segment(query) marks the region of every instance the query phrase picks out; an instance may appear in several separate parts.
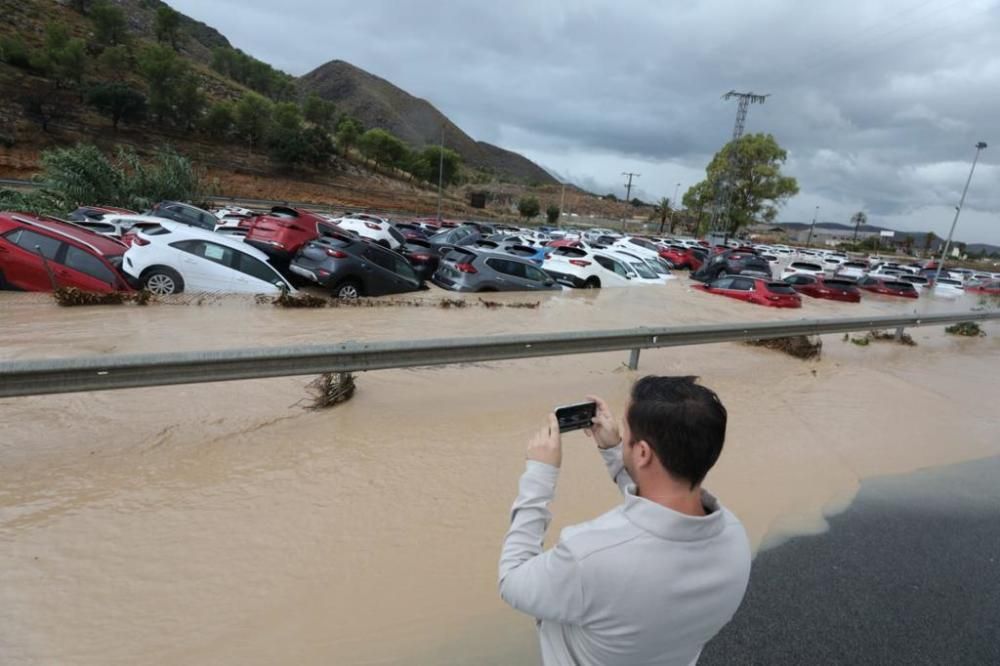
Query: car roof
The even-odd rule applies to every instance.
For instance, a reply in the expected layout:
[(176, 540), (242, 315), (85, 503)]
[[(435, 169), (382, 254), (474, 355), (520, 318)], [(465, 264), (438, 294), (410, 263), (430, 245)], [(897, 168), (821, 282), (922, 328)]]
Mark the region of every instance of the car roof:
[(123, 220), (141, 222), (154, 222), (158, 223), (163, 222), (175, 222), (172, 220), (154, 215), (138, 214), (132, 214), (117, 213), (105, 215), (100, 221), (103, 222), (113, 222)]
[(101, 255), (121, 255), (127, 248), (123, 243), (67, 221), (48, 216), (40, 216), (18, 213), (6, 213), (9, 217), (25, 226), (33, 228), (39, 228), (88, 246), (92, 250)]
[(232, 237), (171, 220), (162, 220), (160, 225), (171, 232), (171, 236), (177, 236), (181, 238), (173, 238), (168, 242), (173, 242), (177, 240), (196, 239), (206, 240), (241, 251), (267, 263), (269, 258), (265, 253), (243, 242)]

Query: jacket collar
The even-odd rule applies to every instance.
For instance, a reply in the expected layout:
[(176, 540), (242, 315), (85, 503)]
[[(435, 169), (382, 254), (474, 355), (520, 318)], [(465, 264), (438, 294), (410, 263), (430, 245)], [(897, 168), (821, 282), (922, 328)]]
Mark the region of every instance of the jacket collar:
[(625, 489), (625, 503), (623, 511), (627, 519), (637, 527), (658, 537), (674, 541), (696, 541), (708, 539), (717, 535), (723, 530), (725, 521), (722, 507), (714, 496), (703, 490), (702, 495), (703, 506), (712, 512), (705, 516), (692, 516), (678, 512), (636, 495), (636, 485), (630, 484)]

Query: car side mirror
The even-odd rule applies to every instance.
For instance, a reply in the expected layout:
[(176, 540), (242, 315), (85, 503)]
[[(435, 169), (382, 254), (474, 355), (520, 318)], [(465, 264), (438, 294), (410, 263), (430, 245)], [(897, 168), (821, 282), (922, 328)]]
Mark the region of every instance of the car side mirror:
[(550, 278), (544, 281), (544, 286), (554, 286), (555, 282), (554, 280)]

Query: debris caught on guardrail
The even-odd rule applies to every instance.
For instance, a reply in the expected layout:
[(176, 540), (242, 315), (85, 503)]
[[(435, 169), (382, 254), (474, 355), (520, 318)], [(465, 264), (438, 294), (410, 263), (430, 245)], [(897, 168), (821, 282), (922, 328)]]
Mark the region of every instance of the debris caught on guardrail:
[(817, 358), (821, 355), (822, 345), (821, 339), (817, 336), (811, 340), (812, 336), (799, 335), (786, 337), (763, 339), (756, 339), (745, 341), (748, 345), (766, 348), (783, 352), (794, 357), (805, 360)]
[(271, 301), (273, 305), (286, 308), (322, 308), (327, 306), (329, 300), (308, 294), (291, 294), (287, 291), (283, 290), (280, 294)]
[(969, 337), (985, 337), (986, 333), (978, 323), (973, 321), (967, 322), (960, 322), (945, 328), (946, 333), (953, 335)]
[(904, 332), (897, 337), (895, 333), (887, 331), (872, 330), (861, 337), (850, 337), (845, 333), (843, 340), (848, 341), (857, 346), (868, 346), (871, 342), (875, 341), (896, 342), (905, 346), (917, 346), (917, 343), (910, 334)]
[(315, 410), (328, 408), (349, 400), (354, 394), (356, 387), (353, 373), (347, 372), (333, 372), (322, 374), (307, 386), (311, 394), (312, 401), (309, 407)]
[(105, 293), (84, 290), (74, 287), (59, 287), (52, 294), (58, 305), (66, 307), (83, 306), (120, 305), (127, 303), (133, 303), (140, 306), (146, 306), (152, 298), (152, 294), (145, 290), (130, 293), (118, 291)]

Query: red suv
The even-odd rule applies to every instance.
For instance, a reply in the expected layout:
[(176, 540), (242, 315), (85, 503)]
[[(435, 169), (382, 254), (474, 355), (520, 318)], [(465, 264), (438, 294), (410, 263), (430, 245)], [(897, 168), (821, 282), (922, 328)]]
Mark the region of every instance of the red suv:
[(770, 307), (801, 308), (801, 297), (793, 290), (791, 286), (783, 282), (773, 282), (767, 279), (744, 276), (725, 276), (707, 284), (694, 285), (693, 288), (711, 293)]
[(248, 230), (244, 241), (268, 255), (277, 266), (286, 267), (295, 254), (308, 242), (319, 237), (319, 225), (325, 225), (333, 232), (339, 231), (338, 226), (315, 213), (301, 209), (280, 206), (276, 206), (268, 213), (249, 218), (240, 222), (239, 226)]
[(119, 270), (126, 247), (123, 243), (58, 219), (3, 211), (0, 215), (0, 288), (24, 291), (52, 291), (58, 287), (76, 287), (84, 290), (104, 293), (131, 289)]

